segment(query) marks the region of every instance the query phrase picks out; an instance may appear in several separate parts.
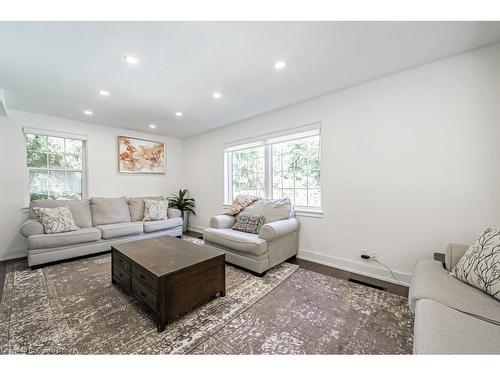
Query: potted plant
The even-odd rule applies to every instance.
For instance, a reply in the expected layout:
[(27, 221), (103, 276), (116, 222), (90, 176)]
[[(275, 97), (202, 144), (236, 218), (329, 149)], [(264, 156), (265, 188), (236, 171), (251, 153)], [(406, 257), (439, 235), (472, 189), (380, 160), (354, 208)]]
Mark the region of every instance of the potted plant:
[(192, 213), (193, 215), (197, 215), (194, 210), (195, 206), (195, 200), (192, 198), (186, 198), (189, 189), (179, 190), (178, 195), (174, 194), (168, 197), (168, 206), (180, 210), (183, 220), (183, 230), (184, 232), (188, 230), (189, 214)]

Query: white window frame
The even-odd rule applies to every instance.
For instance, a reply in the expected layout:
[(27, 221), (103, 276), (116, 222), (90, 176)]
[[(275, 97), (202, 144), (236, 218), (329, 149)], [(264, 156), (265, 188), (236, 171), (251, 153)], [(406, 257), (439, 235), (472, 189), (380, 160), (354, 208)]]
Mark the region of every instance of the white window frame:
[[(272, 145), (278, 143), (301, 139), (317, 135), (319, 136), (320, 162), (320, 175), (322, 175), (321, 150), (321, 122), (308, 125), (279, 132), (270, 133), (257, 137), (240, 140), (236, 142), (224, 144), (224, 206), (229, 206), (233, 199), (232, 178), (232, 152), (260, 146), (265, 147), (265, 158), (266, 162), (265, 169), (265, 197), (269, 199), (272, 195)], [(323, 213), (322, 209), (323, 193), (321, 181), (320, 180), (321, 202), (320, 207), (312, 207), (294, 206), (296, 212), (306, 214), (303, 216), (313, 216), (317, 214), (321, 215)]]
[[(35, 128), (23, 127), (22, 135), (22, 139), (25, 173), (25, 207), (29, 207), (30, 203), (29, 171), (30, 169), (27, 165), (27, 155), (26, 134), (31, 134), (45, 136), (49, 136), (68, 139), (81, 140), (82, 144), (82, 199), (86, 199), (87, 197), (88, 186), (87, 171), (87, 136), (82, 134), (68, 133)], [(73, 171), (65, 169), (64, 171)], [(80, 172), (80, 170), (76, 170), (74, 171)]]

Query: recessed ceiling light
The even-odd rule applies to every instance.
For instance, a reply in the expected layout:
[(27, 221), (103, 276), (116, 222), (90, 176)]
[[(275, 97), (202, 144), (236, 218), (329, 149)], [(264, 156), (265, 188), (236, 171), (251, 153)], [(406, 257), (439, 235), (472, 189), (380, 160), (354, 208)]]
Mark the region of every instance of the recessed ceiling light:
[(84, 110), (83, 113), (88, 116), (92, 116), (93, 114), (93, 112), (89, 110)]
[(220, 92), (214, 92), (213, 94), (213, 98), (218, 99), (222, 97), (220, 96), (222, 96)]
[(99, 93), (100, 95), (105, 96), (109, 96), (110, 94), (110, 92), (105, 90), (100, 90)]
[(154, 124), (150, 124), (149, 127), (153, 129), (157, 128), (156, 127), (156, 125)]
[(184, 116), (183, 115), (183, 113), (181, 112), (175, 112), (175, 116), (180, 117)]
[(279, 62), (276, 62), (274, 66), (276, 70), (280, 70), (285, 68), (286, 66), (286, 62), (282, 61), (277, 61)]
[(125, 61), (130, 64), (137, 64), (139, 60), (137, 60), (139, 59), (133, 56), (124, 56)]

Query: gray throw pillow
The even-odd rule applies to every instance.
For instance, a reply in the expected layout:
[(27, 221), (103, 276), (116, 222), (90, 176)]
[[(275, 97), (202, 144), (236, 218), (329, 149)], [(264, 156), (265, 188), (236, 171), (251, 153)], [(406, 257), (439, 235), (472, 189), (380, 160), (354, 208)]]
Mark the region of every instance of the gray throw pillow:
[(257, 234), (264, 223), (265, 219), (264, 215), (248, 214), (240, 214), (237, 218), (235, 225), (231, 228), (234, 230), (250, 233)]
[(33, 212), (37, 217), (43, 226), (45, 233), (49, 234), (56, 233), (66, 232), (71, 231), (75, 231), (79, 229), (74, 220), (71, 212), (68, 207), (46, 208), (38, 207), (34, 207)]
[(488, 227), (485, 231), (468, 249), (464, 255), (453, 269), (451, 274), (455, 277), (472, 286), (482, 290), (500, 301), (500, 232), (498, 228)]

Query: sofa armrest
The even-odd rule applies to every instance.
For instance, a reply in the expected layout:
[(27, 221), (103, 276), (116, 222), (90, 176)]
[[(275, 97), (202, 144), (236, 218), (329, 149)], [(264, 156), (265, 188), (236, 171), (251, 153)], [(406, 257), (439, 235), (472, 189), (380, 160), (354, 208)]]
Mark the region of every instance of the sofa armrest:
[(467, 250), (469, 246), (467, 245), (450, 243), (447, 247), (445, 251), (445, 267), (450, 273), (455, 266), (463, 256)]
[(295, 218), (290, 218), (269, 223), (262, 226), (259, 232), (259, 237), (268, 241), (271, 241), (275, 239), (294, 232), (299, 230), (300, 226), (299, 221)]
[(175, 208), (168, 208), (167, 212), (167, 216), (169, 219), (179, 217), (183, 216), (182, 215), (180, 210)]
[(219, 215), (211, 217), (210, 222), (210, 226), (211, 228), (222, 229), (226, 229), (230, 228), (235, 224), (236, 220), (237, 219), (233, 216), (227, 215), (222, 214), (224, 215)]
[(21, 234), (26, 237), (28, 237), (32, 235), (43, 234), (45, 233), (43, 225), (37, 220), (35, 219), (29, 219), (23, 223), (20, 229)]

